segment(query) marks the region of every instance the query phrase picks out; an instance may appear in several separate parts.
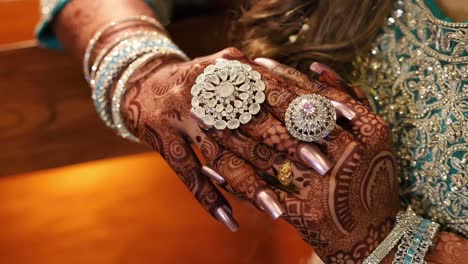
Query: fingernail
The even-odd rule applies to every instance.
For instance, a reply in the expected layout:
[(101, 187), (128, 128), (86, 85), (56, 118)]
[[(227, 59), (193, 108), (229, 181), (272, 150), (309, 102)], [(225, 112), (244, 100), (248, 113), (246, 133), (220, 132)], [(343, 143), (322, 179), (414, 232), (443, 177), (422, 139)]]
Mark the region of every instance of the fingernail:
[(309, 68), (314, 72), (320, 75), (323, 71), (323, 69), (324, 68), (320, 67), (320, 64), (316, 62), (313, 62), (310, 66)]
[(324, 175), (332, 168), (332, 164), (325, 156), (317, 147), (313, 145), (308, 144), (300, 147), (299, 152), (299, 154), (303, 161), (307, 164), (312, 168), (317, 171), (320, 175)]
[(333, 105), (337, 111), (338, 112), (347, 119), (349, 120), (353, 120), (355, 118), (356, 114), (356, 112), (349, 106), (343, 103), (337, 101), (331, 100), (330, 100)]
[(225, 182), (225, 181), (224, 177), (214, 170), (207, 166), (202, 166), (201, 173), (202, 171), (202, 174), (208, 177), (214, 181), (218, 184), (224, 184)]
[(227, 59), (223, 58), (218, 58), (214, 61), (218, 62), (227, 61)]
[(205, 129), (203, 130), (207, 130), (213, 128), (213, 126), (209, 126), (205, 124), (205, 122), (201, 119), (194, 113), (193, 109), (190, 110), (190, 111), (192, 118), (194, 118), (197, 122), (200, 128)]
[(278, 200), (276, 194), (275, 195), (272, 191), (266, 190), (261, 190), (257, 195), (257, 201), (260, 207), (261, 208), (270, 215), (273, 219), (277, 219), (278, 218), (286, 212), (285, 208), (284, 207)]
[(232, 216), (231, 210), (230, 210), (225, 206), (223, 206), (216, 209), (214, 214), (217, 220), (223, 223), (231, 232), (235, 232), (238, 230), (239, 226), (239, 225), (235, 219)]
[(276, 62), (272, 60), (267, 58), (260, 57), (253, 60), (258, 64), (267, 68), (272, 69), (275, 67), (276, 67)]

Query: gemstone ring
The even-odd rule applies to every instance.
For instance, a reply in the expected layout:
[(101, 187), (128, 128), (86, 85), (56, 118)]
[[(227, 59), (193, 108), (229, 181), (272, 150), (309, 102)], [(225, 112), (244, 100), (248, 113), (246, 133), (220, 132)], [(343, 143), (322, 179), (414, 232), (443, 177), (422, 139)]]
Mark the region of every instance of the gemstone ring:
[(294, 137), (299, 140), (309, 142), (313, 142), (324, 138), (333, 130), (336, 125), (336, 111), (330, 100), (320, 95), (314, 94), (309, 94), (296, 97), (289, 105), (285, 115), (285, 121), (288, 132)]
[(191, 90), (192, 99), (191, 103), (192, 107), (192, 112), (208, 126), (214, 126), (217, 130), (230, 129), (237, 129), (242, 124), (246, 124), (251, 120), (253, 116), (259, 113), (261, 104), (265, 101), (265, 84), (260, 73), (252, 69), (250, 65), (244, 64), (235, 60), (227, 60), (218, 62), (205, 68), (203, 73), (198, 76)]

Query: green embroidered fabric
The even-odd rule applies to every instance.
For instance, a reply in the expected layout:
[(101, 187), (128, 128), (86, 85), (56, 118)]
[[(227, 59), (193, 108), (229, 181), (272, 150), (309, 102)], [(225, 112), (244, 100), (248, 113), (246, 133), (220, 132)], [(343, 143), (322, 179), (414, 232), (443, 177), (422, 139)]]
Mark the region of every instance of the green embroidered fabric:
[(466, 237), (468, 233), (468, 144), (466, 140), (468, 132), (468, 23), (456, 23), (445, 17), (433, 0), (399, 0), (394, 2), (394, 9), (368, 58), (357, 60), (357, 85), (364, 88), (371, 99), (377, 113), (391, 125), (394, 135), (400, 172), (401, 197), (404, 203), (411, 205), (416, 212), (442, 224), (445, 228), (458, 232)]

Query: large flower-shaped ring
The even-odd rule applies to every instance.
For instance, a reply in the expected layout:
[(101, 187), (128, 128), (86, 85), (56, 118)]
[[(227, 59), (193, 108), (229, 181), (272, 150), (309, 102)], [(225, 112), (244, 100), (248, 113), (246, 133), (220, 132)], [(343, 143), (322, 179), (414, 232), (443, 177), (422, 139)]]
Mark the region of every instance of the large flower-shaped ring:
[(307, 94), (294, 99), (289, 105), (285, 115), (286, 126), (290, 134), (294, 137), (302, 141), (311, 142), (319, 140), (327, 136), (333, 129), (336, 125), (336, 111), (330, 100), (320, 95), (314, 94)]
[(191, 88), (192, 100), (192, 111), (208, 126), (214, 126), (217, 130), (230, 129), (236, 129), (242, 124), (248, 123), (255, 114), (259, 113), (261, 104), (265, 101), (265, 84), (260, 73), (252, 69), (250, 65), (244, 64), (232, 59), (231, 61), (220, 61), (214, 65), (210, 65), (205, 68), (203, 73), (198, 76), (196, 80), (196, 84)]

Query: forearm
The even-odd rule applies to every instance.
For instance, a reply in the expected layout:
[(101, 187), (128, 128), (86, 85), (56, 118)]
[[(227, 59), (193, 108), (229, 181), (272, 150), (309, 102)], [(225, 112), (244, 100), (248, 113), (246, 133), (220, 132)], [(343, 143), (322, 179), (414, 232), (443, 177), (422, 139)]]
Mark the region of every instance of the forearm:
[(144, 16), (154, 17), (153, 10), (142, 0), (102, 0), (98, 1), (92, 0), (72, 0), (59, 14), (54, 24), (54, 29), (57, 36), (66, 49), (74, 55), (74, 57), (81, 61), (84, 55), (87, 46), (94, 33), (101, 27), (113, 21), (134, 16)]

